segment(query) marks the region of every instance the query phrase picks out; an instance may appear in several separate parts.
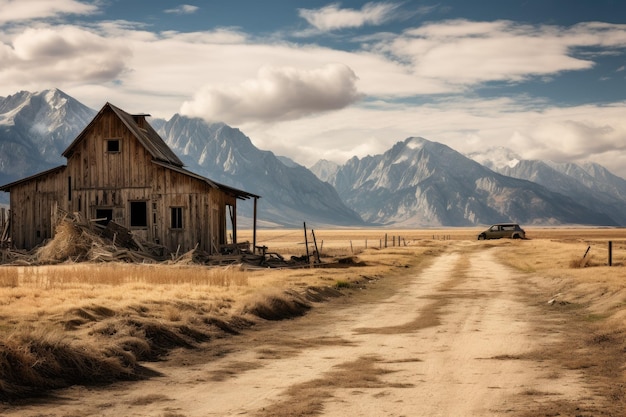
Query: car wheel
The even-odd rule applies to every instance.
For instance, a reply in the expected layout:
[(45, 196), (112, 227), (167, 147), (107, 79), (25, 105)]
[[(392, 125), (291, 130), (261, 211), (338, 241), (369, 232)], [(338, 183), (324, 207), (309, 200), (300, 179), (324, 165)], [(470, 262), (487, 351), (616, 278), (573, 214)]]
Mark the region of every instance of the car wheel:
[(484, 234), (480, 234), (479, 236), (478, 234), (478, 240), (485, 240), (486, 236)]

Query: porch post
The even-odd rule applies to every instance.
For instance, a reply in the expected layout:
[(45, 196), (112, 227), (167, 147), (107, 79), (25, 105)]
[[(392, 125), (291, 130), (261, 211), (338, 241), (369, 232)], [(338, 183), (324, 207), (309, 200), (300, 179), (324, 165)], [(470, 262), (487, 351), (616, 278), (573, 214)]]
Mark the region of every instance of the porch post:
[(256, 235), (257, 229), (257, 205), (258, 197), (254, 196), (254, 202), (253, 223), (253, 246), (252, 248), (253, 252), (251, 253), (255, 254), (256, 253), (256, 249), (257, 233)]

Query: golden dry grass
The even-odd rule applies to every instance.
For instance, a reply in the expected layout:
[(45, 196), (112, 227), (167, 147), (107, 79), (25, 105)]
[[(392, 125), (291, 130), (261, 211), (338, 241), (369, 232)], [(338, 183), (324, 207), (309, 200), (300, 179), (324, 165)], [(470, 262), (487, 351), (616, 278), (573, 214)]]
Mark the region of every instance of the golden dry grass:
[[(195, 265), (69, 264), (40, 267), (0, 266), (0, 340), (6, 341), (0, 347), (6, 358), (12, 355), (37, 363), (36, 352), (43, 352), (41, 346), (56, 346), (56, 351), (71, 356), (71, 352), (92, 352), (90, 358), (82, 358), (81, 369), (102, 365), (112, 379), (133, 375), (139, 361), (153, 359), (175, 346), (190, 347), (224, 333), (236, 333), (259, 318), (276, 319), (302, 314), (314, 303), (336, 295), (334, 291), (347, 291), (356, 286), (401, 272), (410, 266), (423, 266), (436, 256), (451, 248), (468, 252), (486, 246), (495, 248), (503, 261), (520, 270), (553, 282), (555, 293), (562, 293), (573, 302), (589, 302), (593, 297), (597, 298), (592, 310), (600, 317), (626, 318), (625, 268), (604, 266), (607, 240), (614, 241), (614, 264), (623, 265), (626, 257), (626, 232), (621, 229), (527, 229), (529, 240), (475, 241), (482, 228), (460, 229), (396, 230), (315, 230), (318, 247), (325, 258), (351, 256), (367, 265), (358, 267), (289, 269), (247, 268), (238, 265), (218, 268)], [(303, 230), (260, 230), (257, 237), (257, 245), (266, 245), (269, 251), (298, 256), (305, 253)], [(12, 385), (6, 375), (0, 375), (0, 387), (10, 394)], [(54, 387), (74, 383), (70, 375), (56, 378)], [(573, 265), (572, 261), (582, 257), (588, 246), (592, 247), (584, 264)], [(251, 231), (242, 231), (238, 240), (252, 240)], [(42, 380), (25, 372), (21, 382)], [(14, 389), (14, 396), (33, 394), (28, 390)], [(36, 391), (51, 388), (33, 383)], [(21, 371), (32, 370), (33, 366), (24, 366)], [(41, 337), (48, 333), (53, 342)], [(102, 374), (98, 380), (108, 380)]]
[[(622, 239), (623, 231), (611, 229), (610, 231), (595, 231), (579, 239), (572, 231), (567, 231), (567, 236), (553, 234), (551, 239), (540, 239), (507, 245), (505, 241), (498, 252), (501, 261), (517, 269), (530, 274), (553, 289), (553, 299), (565, 303), (587, 306), (592, 313), (619, 322), (626, 318), (626, 245)], [(608, 265), (608, 240), (613, 241), (613, 266)]]
[[(65, 386), (82, 381), (86, 383), (138, 376), (140, 361), (156, 359), (174, 347), (192, 348), (215, 337), (236, 333), (260, 319), (277, 320), (303, 314), (315, 303), (339, 295), (339, 289), (349, 292), (352, 285), (361, 285), (365, 280), (382, 278), (395, 269), (422, 260), (418, 255), (436, 254), (429, 247), (407, 250), (394, 249), (361, 251), (359, 258), (367, 259), (368, 266), (334, 268), (290, 269), (246, 268), (242, 266), (209, 267), (198, 265), (159, 265), (72, 263), (38, 267), (0, 266), (0, 341), (0, 400), (37, 394), (52, 388)], [(303, 254), (297, 241), (291, 245), (294, 254)], [(90, 378), (86, 376), (94, 367), (103, 371)], [(63, 364), (77, 360), (71, 367)], [(38, 365), (45, 362), (48, 366), (43, 368)]]

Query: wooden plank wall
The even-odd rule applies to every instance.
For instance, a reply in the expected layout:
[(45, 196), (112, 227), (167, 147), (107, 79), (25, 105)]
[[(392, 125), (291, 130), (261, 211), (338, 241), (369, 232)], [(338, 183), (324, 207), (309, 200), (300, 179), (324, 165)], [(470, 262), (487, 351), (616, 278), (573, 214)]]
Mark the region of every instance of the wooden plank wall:
[(62, 170), (14, 186), (11, 190), (10, 206), (11, 214), (11, 236), (13, 244), (19, 248), (31, 249), (54, 235), (54, 227), (52, 215), (58, 202), (62, 203), (68, 200), (66, 176)]

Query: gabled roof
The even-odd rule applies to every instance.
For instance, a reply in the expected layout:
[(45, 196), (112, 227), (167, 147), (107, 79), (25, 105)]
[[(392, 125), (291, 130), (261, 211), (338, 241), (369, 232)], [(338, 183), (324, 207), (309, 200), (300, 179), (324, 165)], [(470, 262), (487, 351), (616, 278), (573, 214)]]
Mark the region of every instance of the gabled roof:
[(141, 128), (132, 115), (107, 102), (85, 129), (82, 131), (63, 153), (62, 155), (67, 158), (72, 154), (75, 147), (84, 137), (87, 131), (92, 127), (105, 111), (110, 110), (114, 112), (117, 116), (151, 155), (156, 160), (165, 162), (181, 168), (184, 164), (174, 153), (147, 121)]
[(19, 180), (0, 186), (0, 191), (9, 192), (12, 187), (16, 186), (21, 184), (35, 179), (41, 177), (61, 171), (66, 168), (65, 164), (57, 167), (41, 172)]

